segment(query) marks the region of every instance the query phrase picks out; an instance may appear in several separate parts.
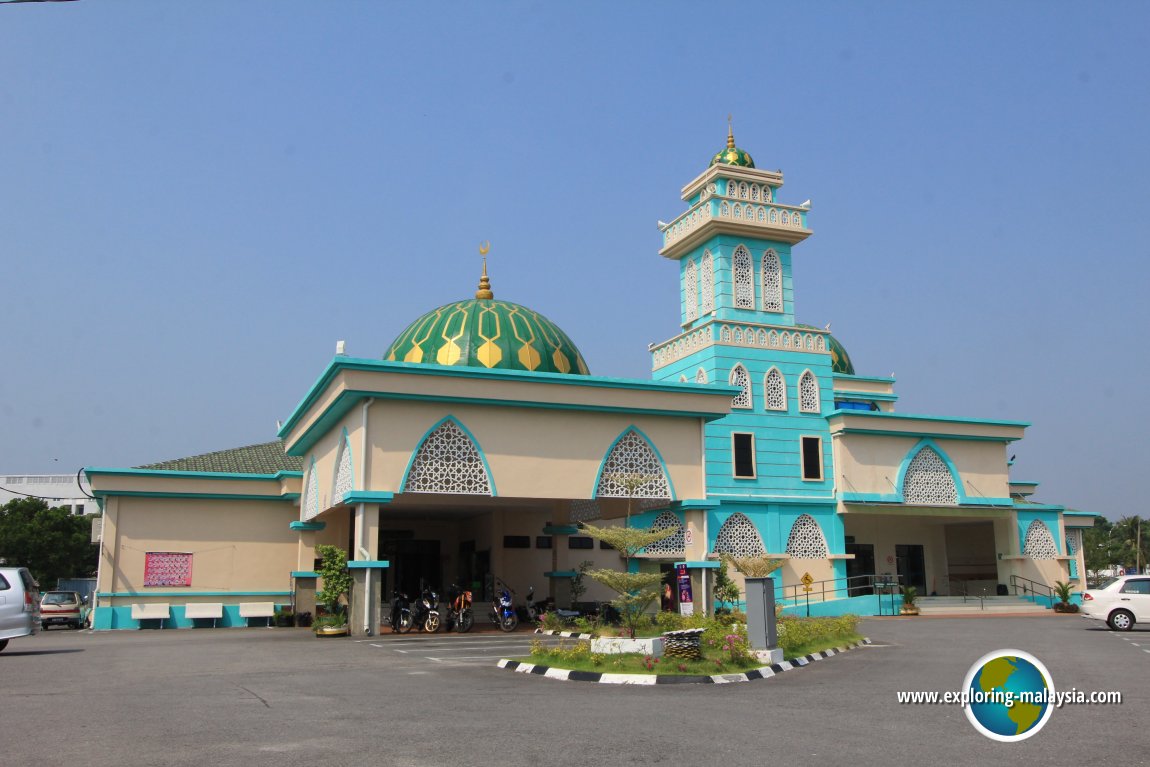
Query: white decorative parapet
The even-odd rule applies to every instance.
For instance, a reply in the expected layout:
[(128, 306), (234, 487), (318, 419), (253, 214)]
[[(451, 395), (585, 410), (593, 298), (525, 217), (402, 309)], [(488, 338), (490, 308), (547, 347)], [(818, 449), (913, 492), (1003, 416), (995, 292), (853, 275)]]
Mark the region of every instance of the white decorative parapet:
[(712, 344), (712, 339), (710, 327), (704, 327), (699, 329), (682, 334), (662, 344), (650, 348), (653, 358), (653, 369), (658, 369), (689, 355)]
[(708, 200), (698, 204), (674, 220), (663, 229), (664, 239), (664, 246), (674, 243), (712, 219), (722, 219), (765, 228), (783, 228), (797, 230), (805, 230), (804, 221), (805, 208), (775, 204), (759, 204), (732, 199), (721, 199), (716, 201)]

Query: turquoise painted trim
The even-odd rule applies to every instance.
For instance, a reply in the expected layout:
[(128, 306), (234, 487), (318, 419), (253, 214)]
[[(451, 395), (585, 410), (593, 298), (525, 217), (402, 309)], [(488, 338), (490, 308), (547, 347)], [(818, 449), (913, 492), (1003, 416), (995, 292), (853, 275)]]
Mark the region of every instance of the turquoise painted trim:
[(296, 531), (319, 531), (326, 528), (326, 522), (321, 521), (317, 522), (313, 521), (309, 522), (304, 522), (296, 520), (298, 521), (292, 521), (289, 525), (289, 529)]
[[(930, 437), (926, 437), (919, 440), (904, 457), (900, 466), (895, 484), (896, 491), (901, 502), (905, 503), (905, 497), (904, 488), (905, 476), (910, 464), (919, 453), (929, 448), (942, 460), (947, 467), (956, 488), (958, 506), (967, 503), (967, 499), (961, 476), (949, 455)], [(1008, 500), (1006, 505), (1012, 505), (1012, 501)]]
[(577, 525), (547, 525), (543, 527), (543, 533), (547, 535), (575, 535), (580, 531)]
[(1036, 487), (1041, 483), (1033, 481), (1010, 480), (1009, 483), (1011, 486), (1030, 487)]
[(109, 468), (89, 467), (84, 469), (85, 474), (91, 476), (135, 476), (197, 478), (231, 480), (256, 480), (273, 481), (279, 479), (284, 472), (272, 474), (248, 474), (232, 472), (207, 472), (162, 470), (123, 468)]
[[(645, 379), (632, 379), (506, 370), (491, 370), (471, 367), (383, 361), (363, 358), (335, 357), (294, 410), (278, 433), (282, 439), (290, 433), (336, 377), (344, 370), (370, 371), (493, 380), (513, 381), (598, 388), (628, 389), (642, 391), (683, 392), (711, 394), (718, 396), (732, 397), (739, 392), (736, 387), (713, 386), (707, 391), (690, 383), (656, 382)], [(378, 397), (387, 395), (364, 392), (366, 396)]]
[(713, 498), (720, 500), (720, 504), (724, 502), (729, 503), (737, 503), (760, 504), (766, 503), (792, 505), (814, 505), (823, 506), (836, 503), (837, 499), (835, 496), (807, 497), (798, 497), (782, 496), (765, 490), (759, 493), (737, 495), (717, 493), (713, 494)]
[(320, 577), (318, 573), (311, 571), (291, 571), (291, 578), (318, 578)]
[[(130, 605), (95, 608), (94, 630), (136, 630), (141, 628), (141, 621), (132, 619)], [(163, 629), (193, 629), (197, 627), (211, 627), (213, 623), (212, 619), (189, 619), (185, 617), (185, 605), (171, 605), (169, 618), (163, 620), (162, 624), (156, 619), (147, 620), (148, 626), (161, 625)], [(239, 604), (224, 604), (222, 617), (213, 622), (215, 626), (222, 628), (240, 628), (250, 626), (264, 627), (269, 621), (263, 619), (252, 619), (249, 625), (249, 620), (239, 616)], [(287, 602), (279, 602), (275, 605), (278, 610), (288, 606)]]
[(348, 569), (384, 569), (390, 567), (390, 562), (385, 560), (352, 560), (347, 563)]
[(1027, 427), (1032, 426), (1029, 422), (942, 416), (921, 415), (872, 411), (851, 411), (835, 411), (835, 414), (840, 414), (883, 420), (918, 420), (945, 423), (956, 423), (980, 425), (1018, 427)]
[[(833, 390), (833, 400), (866, 401), (875, 401), (894, 402), (899, 399), (898, 395), (890, 394), (883, 394), (864, 392), (840, 390)], [(857, 411), (837, 410), (833, 412), (851, 412), (853, 413), (869, 411)]]
[[(956, 435), (939, 432), (924, 432), (920, 430), (906, 431), (848, 428), (844, 428), (841, 432), (859, 435), (878, 436), (922, 436), (953, 441), (993, 442), (1008, 443), (1021, 439), (1021, 437), (987, 436), (967, 435)], [(834, 410), (828, 417), (839, 415), (855, 415), (869, 411), (845, 410)]]
[(388, 491), (352, 491), (344, 494), (342, 498), (342, 503), (350, 505), (362, 503), (372, 503), (387, 504), (392, 502), (395, 494)]
[(235, 597), (258, 596), (289, 596), (294, 592), (288, 591), (172, 591), (138, 592), (130, 591), (128, 592), (97, 592), (96, 597), (122, 598), (127, 597), (177, 597), (181, 598), (190, 597)]
[(296, 478), (294, 477), (302, 478), (304, 472), (300, 471), (281, 471), (272, 476), (278, 479), (283, 478)]
[(1064, 512), (1064, 506), (1053, 504), (1027, 503), (1012, 503), (1012, 508), (1019, 512), (1036, 511), (1051, 511)]
[(577, 571), (549, 571), (543, 573), (544, 577), (551, 578), (574, 578), (578, 576)]
[(894, 377), (875, 377), (838, 373), (831, 373), (834, 380), (885, 383), (893, 384), (897, 382)]
[(681, 510), (697, 509), (714, 509), (722, 504), (717, 498), (710, 498), (708, 499), (686, 499), (676, 502)]
[(684, 565), (690, 569), (717, 569), (723, 566), (720, 561), (703, 560), (705, 561), (680, 561), (674, 563), (676, 567)]
[(478, 452), (491, 489), (491, 497), (498, 497), (497, 487), (484, 452), (478, 441), (466, 426), (453, 415), (447, 415), (442, 418), (426, 431), (411, 454), (404, 472), (400, 485), (401, 491), (405, 490), (412, 466), (417, 455), (432, 432), (450, 419), (467, 436)]
[(1066, 550), (1059, 518), (1060, 509), (1043, 510), (1031, 508), (1017, 510), (1015, 514), (1018, 531), (1019, 554), (1025, 555), (1026, 534), (1032, 522), (1038, 521), (1042, 523), (1053, 540), (1057, 556), (1062, 556), (1066, 554)]
[(93, 492), (98, 498), (113, 497), (179, 498), (190, 499), (243, 500), (256, 501), (286, 501), (298, 499), (299, 493), (272, 495), (244, 494), (210, 493), (181, 493), (175, 492), (98, 490)]
[[(600, 464), (591, 492), (591, 498), (597, 498), (596, 492), (599, 485), (606, 462), (617, 445), (629, 432), (633, 431), (645, 442), (655, 455), (660, 465), (663, 474), (666, 479), (671, 496), (670, 501), (675, 501), (675, 491), (672, 478), (664, 460), (659, 450), (643, 431), (632, 423), (620, 433), (608, 448)], [(736, 393), (741, 391), (740, 387), (736, 387)]]
[[(907, 504), (900, 494), (856, 493), (842, 493), (839, 499), (846, 503), (887, 504), (906, 505), (915, 508), (934, 506), (923, 504)], [(988, 507), (1005, 510), (1016, 509), (1011, 498), (967, 498), (961, 501), (958, 505), (965, 508), (974, 507)], [(938, 508), (955, 508), (950, 506), (938, 506)]]
[[(811, 617), (838, 617), (849, 614), (869, 616), (879, 615), (879, 595), (866, 595), (857, 597), (850, 597), (820, 602), (811, 601), (809, 606)], [(783, 609), (783, 615), (803, 617), (807, 615), (807, 604), (801, 600), (796, 603), (788, 599)], [(884, 615), (891, 615), (891, 595), (881, 595), (882, 608)], [(894, 611), (896, 615), (902, 603), (901, 595), (894, 595)], [(783, 600), (778, 600), (777, 604), (783, 604)]]
[[(394, 393), (354, 390), (348, 390), (340, 394), (327, 409), (296, 441), (286, 448), (287, 455), (304, 456), (312, 446), (363, 399), (374, 399), (396, 401), (407, 401), (455, 405), (461, 404), (561, 411), (595, 412), (618, 414), (696, 418), (711, 421), (726, 417), (726, 412), (719, 413), (705, 411), (590, 405), (560, 402), (554, 403), (525, 402), (517, 399), (503, 399)], [(703, 388), (690, 383), (699, 392), (713, 394), (718, 385), (713, 384)], [(724, 392), (732, 388), (725, 385), (721, 387)], [(738, 393), (738, 389), (734, 389), (728, 397)]]

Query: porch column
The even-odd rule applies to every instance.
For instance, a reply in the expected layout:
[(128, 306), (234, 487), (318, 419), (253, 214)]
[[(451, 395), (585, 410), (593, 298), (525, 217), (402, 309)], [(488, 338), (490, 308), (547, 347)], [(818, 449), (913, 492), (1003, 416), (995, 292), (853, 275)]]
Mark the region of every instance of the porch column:
[(349, 608), (349, 626), (351, 635), (358, 637), (374, 636), (378, 631), (380, 623), (381, 581), (382, 569), (388, 566), (388, 562), (381, 562), (378, 558), (378, 548), (380, 504), (361, 502), (355, 505), (353, 523), (354, 540), (352, 558), (348, 565), (353, 579)]

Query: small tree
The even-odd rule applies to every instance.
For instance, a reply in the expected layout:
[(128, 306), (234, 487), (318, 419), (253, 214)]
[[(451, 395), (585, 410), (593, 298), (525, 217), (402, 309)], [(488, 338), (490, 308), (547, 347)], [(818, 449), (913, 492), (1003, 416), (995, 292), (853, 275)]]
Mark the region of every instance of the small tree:
[(635, 490), (652, 481), (652, 476), (638, 473), (613, 475), (613, 480), (627, 491), (627, 513), (624, 527), (599, 527), (583, 523), (582, 528), (587, 535), (597, 540), (604, 541), (618, 551), (624, 563), (624, 571), (604, 569), (588, 570), (586, 574), (620, 595), (610, 603), (619, 611), (621, 619), (628, 630), (631, 638), (635, 637), (637, 623), (640, 617), (659, 594), (658, 587), (662, 581), (662, 574), (630, 572), (631, 560), (643, 549), (674, 534), (676, 529), (670, 527), (658, 530), (629, 527)]
[(727, 572), (726, 561), (721, 566), (715, 570), (715, 582), (713, 588), (714, 597), (720, 602), (720, 611), (729, 612), (728, 604), (732, 606), (738, 602), (740, 594), (738, 586), (730, 577)]
[(340, 604), (340, 598), (349, 593), (352, 585), (352, 578), (347, 567), (347, 557), (345, 552), (338, 547), (331, 545), (318, 545), (315, 552), (321, 560), (318, 574), (322, 577), (323, 587), (317, 595), (317, 601), (324, 605), (329, 615), (338, 616), (342, 614), (342, 608)]
[(584, 576), (593, 565), (592, 560), (585, 560), (580, 563), (577, 573), (571, 580), (569, 588), (572, 604), (572, 609), (574, 609), (574, 603), (578, 602), (586, 590), (586, 585), (584, 582)]

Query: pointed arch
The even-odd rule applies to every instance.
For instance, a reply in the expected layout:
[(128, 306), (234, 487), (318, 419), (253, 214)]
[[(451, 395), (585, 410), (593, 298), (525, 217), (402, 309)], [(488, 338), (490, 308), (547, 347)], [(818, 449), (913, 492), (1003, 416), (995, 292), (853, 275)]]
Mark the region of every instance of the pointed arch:
[(764, 406), (766, 410), (787, 411), (786, 380), (777, 367), (772, 367), (766, 374), (764, 378)]
[(593, 497), (649, 498), (674, 499), (674, 491), (663, 460), (655, 447), (637, 427), (630, 426), (617, 437), (608, 450), (600, 466)]
[(809, 413), (819, 413), (821, 409), (821, 402), (819, 386), (816, 376), (808, 369), (801, 374), (798, 389), (800, 412)]
[(424, 436), (409, 462), (402, 485), (403, 492), (479, 495), (496, 496), (495, 488), (486, 460), (471, 433), (452, 416), (447, 416), (434, 425)]
[(688, 260), (684, 270), (683, 288), (684, 312), (685, 322), (692, 322), (698, 318), (698, 278), (696, 266), (694, 260)]
[(752, 385), (750, 377), (746, 369), (741, 363), (737, 363), (732, 369), (729, 378), (730, 385), (739, 387), (743, 390), (732, 399), (732, 407), (737, 408), (748, 409), (753, 408), (753, 400)]
[(682, 556), (685, 552), (685, 532), (682, 522), (674, 512), (664, 511), (658, 515), (651, 525), (651, 531), (658, 531), (670, 529), (676, 530), (672, 535), (645, 548), (645, 553), (649, 555), (668, 556)]
[(762, 539), (756, 526), (746, 515), (740, 512), (735, 512), (723, 524), (720, 528), (715, 541), (713, 552), (717, 554), (729, 554), (733, 556), (742, 557), (762, 556), (766, 553)]
[(754, 309), (754, 283), (752, 259), (749, 251), (744, 245), (738, 245), (735, 249), (732, 256), (733, 285), (734, 291), (734, 307), (740, 309)]
[(312, 455), (308, 470), (308, 477), (305, 487), (305, 495), (303, 501), (303, 522), (312, 519), (318, 515), (320, 511), (320, 504), (318, 474), (315, 457)]
[(911, 459), (903, 468), (900, 486), (904, 502), (910, 504), (939, 505), (957, 505), (960, 499), (956, 477), (950, 466), (938, 449), (932, 444), (925, 441), (917, 446)]
[(1048, 560), (1055, 559), (1058, 555), (1058, 549), (1048, 526), (1042, 520), (1036, 519), (1030, 522), (1025, 535), (1024, 554), (1029, 557), (1036, 560)]
[(802, 514), (796, 519), (791, 528), (785, 551), (794, 559), (824, 559), (829, 555), (825, 537), (817, 521), (810, 514)]
[(340, 439), (336, 463), (337, 469), (333, 482), (332, 495), (333, 503), (342, 501), (343, 496), (354, 489), (354, 474), (352, 450), (347, 429), (344, 428)]
[(769, 249), (763, 255), (761, 261), (761, 277), (762, 307), (763, 311), (778, 312), (783, 312), (782, 275), (781, 262), (777, 253), (774, 249)]
[(706, 384), (708, 381), (707, 375), (704, 369), (700, 367), (697, 371), (695, 377), (695, 382), (701, 384)]

